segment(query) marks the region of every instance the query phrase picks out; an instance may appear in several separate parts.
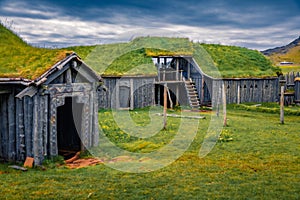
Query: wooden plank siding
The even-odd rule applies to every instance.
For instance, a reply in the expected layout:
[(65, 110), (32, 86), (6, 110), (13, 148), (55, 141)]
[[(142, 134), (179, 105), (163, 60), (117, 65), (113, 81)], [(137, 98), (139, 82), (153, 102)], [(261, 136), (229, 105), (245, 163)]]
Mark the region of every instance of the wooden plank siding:
[[(82, 136), (82, 142), (85, 146), (82, 149), (98, 145), (98, 96), (96, 92), (99, 85), (99, 78), (94, 74), (80, 61), (75, 67), (67, 63), (59, 69), (55, 71), (46, 78), (44, 83), (40, 85), (30, 86), (28, 87), (36, 87), (35, 92), (29, 94), (33, 95), (26, 94), (27, 87), (20, 84), (1, 83), (0, 92), (0, 159), (5, 161), (22, 162), (28, 157), (34, 157), (34, 165), (40, 165), (47, 156), (58, 156), (57, 119), (57, 107), (65, 105), (65, 98), (70, 98), (76, 103), (83, 105), (82, 117), (80, 121), (81, 127), (80, 133)], [(73, 117), (73, 110), (69, 110), (68, 117)], [(65, 130), (72, 125), (66, 125), (68, 126)]]
[[(118, 77), (103, 77), (103, 83), (107, 90), (101, 90), (97, 93), (99, 98), (98, 105), (99, 109), (105, 109), (120, 108), (120, 95), (129, 95), (129, 103), (128, 108), (132, 109), (133, 108), (141, 108), (149, 106), (154, 105), (155, 91), (155, 81), (154, 77), (126, 77), (122, 78)], [(127, 87), (130, 94), (122, 94), (122, 91), (126, 93), (126, 90), (120, 90), (121, 87)], [(131, 99), (133, 95), (133, 100)]]

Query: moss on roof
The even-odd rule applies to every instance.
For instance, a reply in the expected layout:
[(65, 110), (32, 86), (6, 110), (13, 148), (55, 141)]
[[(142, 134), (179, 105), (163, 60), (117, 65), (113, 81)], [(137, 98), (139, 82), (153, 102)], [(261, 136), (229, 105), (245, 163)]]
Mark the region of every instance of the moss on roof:
[(57, 62), (65, 57), (66, 57), (66, 50), (60, 50), (56, 49), (54, 50), (50, 49), (38, 48), (33, 47), (27, 44), (15, 34), (11, 31), (6, 28), (1, 24), (0, 25), (0, 78), (15, 78), (36, 79), (45, 72)]
[[(253, 50), (241, 47), (233, 46), (228, 46), (213, 44), (200, 44), (211, 57), (212, 60), (222, 76), (222, 77), (229, 78), (238, 77), (242, 78), (255, 77), (273, 77), (280, 73), (280, 68), (273, 66), (270, 60), (266, 58), (263, 54), (256, 50)], [(207, 71), (208, 75), (211, 72)]]
[(139, 75), (156, 75), (157, 71), (152, 61), (151, 57), (160, 56), (193, 56), (197, 63), (205, 73), (214, 77), (224, 77), (228, 78), (235, 77), (267, 77), (274, 76), (281, 70), (277, 67), (272, 66), (271, 62), (259, 52), (241, 47), (194, 43), (185, 38), (149, 37), (139, 37), (127, 43), (123, 43), (107, 44), (91, 46), (80, 46), (61, 49), (46, 49), (33, 47), (27, 44), (11, 31), (0, 24), (0, 78), (6, 77), (10, 78), (19, 77), (29, 79), (35, 79), (41, 75), (57, 62), (65, 57), (71, 51), (76, 52), (93, 70), (101, 75), (106, 76)]
[(122, 76), (141, 75), (152, 76), (157, 74), (157, 71), (152, 61), (151, 57), (156, 56), (162, 56), (166, 55), (170, 56), (181, 55), (192, 55), (192, 43), (186, 38), (177, 38), (155, 37), (139, 37), (127, 43), (108, 44), (86, 47), (71, 47), (66, 49), (77, 52), (90, 67), (103, 76)]

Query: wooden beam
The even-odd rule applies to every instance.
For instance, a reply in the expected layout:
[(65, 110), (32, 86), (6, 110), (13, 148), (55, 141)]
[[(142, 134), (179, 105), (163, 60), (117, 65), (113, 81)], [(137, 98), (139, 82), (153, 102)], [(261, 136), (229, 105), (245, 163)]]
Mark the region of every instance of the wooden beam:
[(130, 109), (133, 110), (134, 108), (134, 82), (132, 78), (130, 80)]
[(281, 86), (281, 90), (280, 103), (280, 123), (283, 124), (284, 124), (284, 86)]
[(164, 116), (163, 121), (163, 126), (165, 130), (167, 126), (167, 84), (165, 84), (164, 87), (164, 113), (163, 111)]
[(178, 82), (179, 78), (179, 60), (180, 59), (176, 58), (176, 79)]
[(10, 94), (11, 92), (11, 90), (0, 90), (0, 95), (3, 94)]
[(8, 137), (8, 159), (14, 161), (16, 156), (16, 130), (15, 105), (16, 105), (15, 102), (14, 96), (15, 95), (11, 94), (8, 99)]
[(226, 99), (226, 90), (225, 85), (226, 84), (222, 83), (222, 94), (223, 110), (223, 125), (224, 127), (227, 126), (227, 114)]
[(241, 100), (240, 102), (240, 86), (241, 88), (240, 83), (238, 83), (237, 86), (237, 104), (240, 104)]

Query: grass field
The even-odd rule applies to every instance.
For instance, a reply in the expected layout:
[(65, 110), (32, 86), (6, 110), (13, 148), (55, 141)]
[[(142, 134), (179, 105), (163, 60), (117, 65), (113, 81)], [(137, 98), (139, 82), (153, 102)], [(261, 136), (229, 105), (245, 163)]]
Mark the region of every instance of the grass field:
[(296, 66), (292, 65), (293, 66), (280, 66), (281, 69), (283, 74), (287, 74), (289, 72), (300, 72), (300, 66)]
[[(8, 164), (0, 164), (0, 199), (140, 199), (300, 199), (300, 138), (299, 131), (300, 123), (299, 116), (286, 116), (284, 125), (279, 124), (279, 118), (278, 114), (239, 110), (230, 107), (228, 111), (228, 126), (222, 131), (232, 139), (219, 141), (211, 152), (205, 158), (199, 158), (198, 153), (204, 138), (209, 122), (209, 114), (202, 113), (208, 118), (199, 120), (200, 125), (195, 139), (187, 151), (178, 159), (170, 165), (157, 171), (146, 173), (127, 173), (112, 169), (102, 164), (91, 167), (71, 170), (63, 166), (53, 167), (48, 166), (47, 170), (32, 169), (27, 172), (16, 171), (8, 168)], [(167, 130), (160, 133), (147, 141), (149, 145), (142, 145), (135, 149), (129, 145), (137, 142), (137, 138), (127, 136), (113, 123), (111, 111), (99, 111), (99, 117), (101, 126), (114, 142), (123, 147), (138, 152), (152, 150), (160, 146), (162, 141), (167, 142), (172, 137), (172, 131), (176, 131), (177, 118), (169, 118)], [(137, 110), (129, 113), (137, 124), (149, 123), (148, 110)]]

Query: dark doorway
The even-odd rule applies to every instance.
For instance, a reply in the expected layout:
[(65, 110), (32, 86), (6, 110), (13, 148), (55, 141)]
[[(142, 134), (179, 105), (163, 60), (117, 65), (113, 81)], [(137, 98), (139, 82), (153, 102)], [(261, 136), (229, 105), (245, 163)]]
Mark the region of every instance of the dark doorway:
[(66, 160), (67, 159), (71, 157), (77, 152), (81, 150), (81, 138), (80, 140), (81, 128), (82, 116), (83, 104), (79, 103), (76, 103), (74, 98), (70, 97), (66, 97), (65, 99), (65, 103), (64, 105), (57, 108), (57, 135), (58, 149), (59, 155), (60, 155), (64, 156)]

